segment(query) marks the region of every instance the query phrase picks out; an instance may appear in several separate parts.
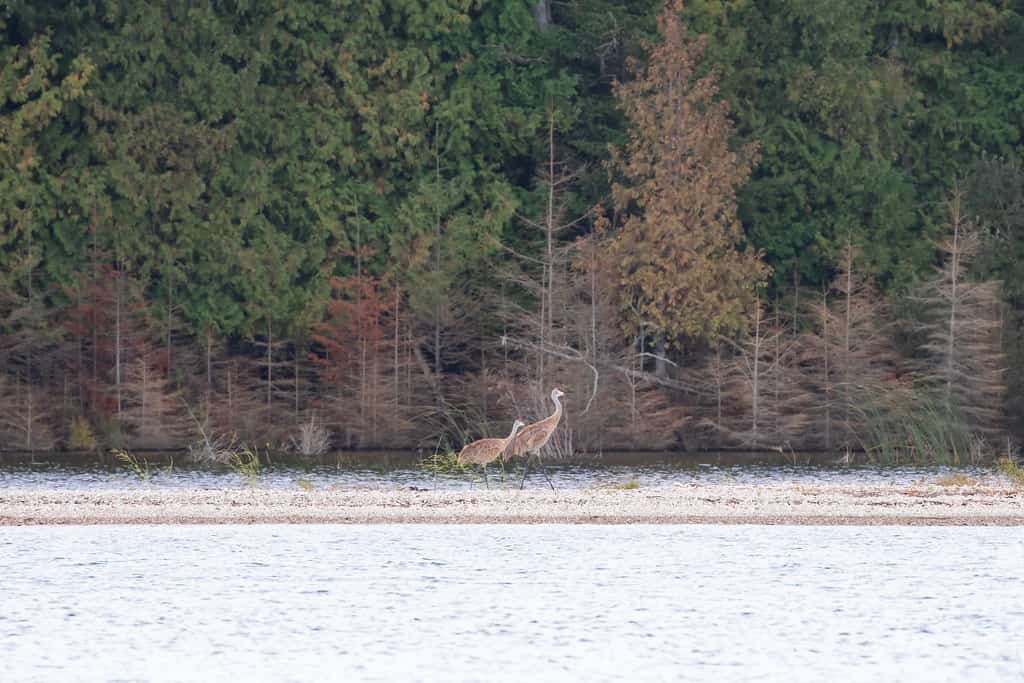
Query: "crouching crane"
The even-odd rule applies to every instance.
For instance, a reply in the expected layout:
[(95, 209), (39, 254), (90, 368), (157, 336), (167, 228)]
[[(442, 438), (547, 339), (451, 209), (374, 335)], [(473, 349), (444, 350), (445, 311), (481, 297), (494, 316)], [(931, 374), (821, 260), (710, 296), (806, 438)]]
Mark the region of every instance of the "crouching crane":
[(512, 430), (508, 437), (502, 438), (486, 438), (475, 441), (465, 446), (457, 456), (457, 463), (461, 466), (468, 464), (478, 464), (482, 466), (486, 484), (489, 489), (489, 478), (487, 472), (487, 464), (501, 456), (512, 441), (521, 427), (526, 424), (517, 418), (513, 424)]

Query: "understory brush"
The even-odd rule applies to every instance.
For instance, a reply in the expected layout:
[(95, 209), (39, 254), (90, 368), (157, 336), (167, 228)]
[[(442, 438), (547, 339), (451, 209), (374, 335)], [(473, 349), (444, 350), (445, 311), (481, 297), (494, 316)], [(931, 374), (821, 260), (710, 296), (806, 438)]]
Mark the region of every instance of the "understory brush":
[(963, 473), (958, 472), (954, 472), (941, 477), (935, 484), (945, 487), (955, 487), (972, 486), (980, 484), (981, 480)]
[(859, 408), (867, 429), (864, 441), (864, 449), (869, 461), (886, 464), (935, 464), (944, 465), (977, 464), (983, 456), (985, 448), (984, 441), (970, 430), (962, 413), (955, 404), (926, 390), (901, 389), (880, 394)]
[(998, 460), (996, 467), (997, 471), (1009, 480), (1013, 485), (1024, 487), (1024, 468), (1019, 464), (1009, 455)]
[(330, 446), (330, 434), (315, 414), (311, 414), (306, 422), (301, 423), (298, 428), (298, 434), (289, 437), (291, 450), (305, 457), (314, 457), (322, 455), (328, 451)]

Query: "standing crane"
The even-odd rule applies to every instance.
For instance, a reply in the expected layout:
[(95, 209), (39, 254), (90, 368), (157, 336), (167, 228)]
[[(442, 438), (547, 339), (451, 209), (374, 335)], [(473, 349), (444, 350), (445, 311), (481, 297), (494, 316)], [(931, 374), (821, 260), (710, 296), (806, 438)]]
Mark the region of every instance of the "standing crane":
[(555, 488), (540, 457), (540, 450), (546, 445), (559, 423), (563, 412), (562, 405), (559, 399), (566, 394), (556, 387), (551, 392), (551, 399), (555, 405), (555, 410), (550, 416), (523, 428), (516, 437), (507, 451), (505, 457), (513, 457), (526, 453), (527, 457), (520, 489), (522, 489), (529, 471), (531, 455), (536, 457), (537, 462), (553, 491)]
[(504, 452), (519, 430), (526, 424), (517, 418), (513, 424), (512, 430), (507, 438), (487, 438), (478, 440), (466, 445), (457, 456), (457, 462), (460, 466), (468, 464), (478, 464), (482, 466), (486, 484), (489, 489), (489, 478), (487, 472), (487, 464), (498, 458)]

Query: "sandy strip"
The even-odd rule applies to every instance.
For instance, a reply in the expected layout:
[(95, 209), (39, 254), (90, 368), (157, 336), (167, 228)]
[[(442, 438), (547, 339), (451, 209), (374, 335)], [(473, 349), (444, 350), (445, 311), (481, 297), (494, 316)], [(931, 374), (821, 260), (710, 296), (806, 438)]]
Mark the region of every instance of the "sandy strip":
[(1024, 489), (996, 483), (959, 487), (931, 485), (682, 484), (626, 490), (612, 489), (435, 491), (341, 488), (306, 490), (247, 488), (215, 490), (142, 489), (138, 490), (54, 490), (0, 489), (0, 525), (56, 524), (303, 523), (637, 523), (818, 524), (1024, 525)]

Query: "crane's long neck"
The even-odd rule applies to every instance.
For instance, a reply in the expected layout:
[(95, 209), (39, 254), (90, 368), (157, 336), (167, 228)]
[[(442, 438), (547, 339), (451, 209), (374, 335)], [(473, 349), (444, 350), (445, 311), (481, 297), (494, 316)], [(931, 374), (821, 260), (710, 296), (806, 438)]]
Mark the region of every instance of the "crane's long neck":
[(518, 421), (513, 424), (512, 432), (509, 435), (505, 440), (506, 445), (507, 444), (512, 441), (512, 440), (523, 425)]
[(562, 412), (562, 405), (558, 396), (558, 395), (553, 392), (552, 391), (551, 398), (555, 405), (555, 410), (551, 417), (557, 418), (555, 419), (560, 419)]

